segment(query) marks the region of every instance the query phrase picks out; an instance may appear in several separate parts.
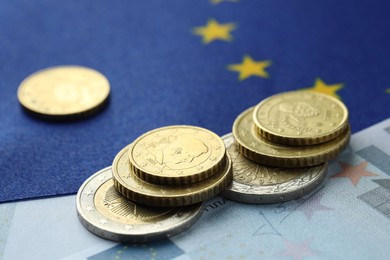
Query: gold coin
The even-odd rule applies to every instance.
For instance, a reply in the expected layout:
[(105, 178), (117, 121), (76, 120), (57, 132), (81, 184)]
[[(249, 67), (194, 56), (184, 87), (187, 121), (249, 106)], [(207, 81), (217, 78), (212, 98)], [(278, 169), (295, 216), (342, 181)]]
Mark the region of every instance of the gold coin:
[(89, 115), (97, 111), (104, 105), (108, 99), (110, 88), (108, 80), (101, 73), (89, 68), (77, 66), (59, 66), (45, 69), (34, 73), (25, 79), (20, 85), (17, 93), (19, 101), (24, 109), (34, 115), (44, 118), (56, 119), (69, 118), (75, 118), (86, 115)]
[(117, 190), (124, 196), (133, 201), (150, 206), (171, 207), (189, 205), (204, 201), (216, 195), (225, 189), (231, 182), (233, 177), (232, 172), (231, 159), (227, 154), (226, 162), (223, 169), (205, 180), (191, 184), (176, 186), (169, 186), (149, 183), (137, 177), (131, 169), (127, 154), (129, 147), (128, 145), (118, 153), (113, 162), (112, 168), (113, 174), (114, 184)]
[[(234, 145), (234, 137), (227, 135), (222, 138), (226, 138), (225, 141), (230, 141), (232, 144), (226, 145), (228, 153), (231, 157), (233, 165), (233, 181), (246, 185), (251, 186), (270, 186), (270, 187), (285, 183), (297, 178), (298, 172), (302, 172), (301, 168), (287, 168), (271, 167), (262, 165), (254, 162), (248, 159), (239, 152), (236, 145)], [(230, 137), (232, 140), (228, 140)]]
[(142, 135), (138, 138), (130, 145), (128, 155), (133, 172), (143, 180), (156, 184), (177, 185), (193, 183), (204, 180), (219, 171), (224, 167), (226, 150), (222, 139), (214, 133), (206, 129), (198, 127), (180, 125), (159, 128), (148, 132)]
[(344, 104), (339, 100), (328, 95), (316, 92), (306, 91), (294, 91), (277, 94), (266, 99), (261, 102), (255, 107), (253, 115), (253, 120), (260, 135), (268, 140), (282, 144), (295, 145), (311, 145), (325, 142), (334, 139), (346, 130), (348, 126), (348, 111)]
[(253, 116), (254, 107), (251, 107), (238, 116), (233, 125), (233, 134), (236, 141), (237, 149), (247, 158), (258, 163), (270, 166), (281, 167), (300, 167), (316, 165), (323, 163), (335, 157), (348, 145), (350, 138), (350, 130), (348, 126), (346, 131), (334, 139), (324, 143), (308, 146), (292, 146), (279, 144), (271, 142), (260, 136), (253, 121)]

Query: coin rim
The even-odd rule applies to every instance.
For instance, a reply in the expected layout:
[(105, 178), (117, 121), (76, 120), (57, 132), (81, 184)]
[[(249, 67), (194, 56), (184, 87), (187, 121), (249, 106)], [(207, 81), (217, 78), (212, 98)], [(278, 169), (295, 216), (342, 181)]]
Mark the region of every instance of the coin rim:
[[(143, 187), (142, 191), (130, 186), (126, 181), (121, 178), (117, 168), (120, 160), (122, 156), (126, 156), (126, 154), (130, 145), (122, 149), (115, 157), (112, 166), (114, 184), (117, 190), (125, 197), (138, 203), (151, 206), (166, 207), (172, 207), (190, 205), (204, 201), (218, 194), (225, 189), (231, 182), (233, 177), (232, 174), (232, 165), (230, 157), (227, 153), (226, 158), (225, 168), (209, 178), (202, 181), (191, 184), (176, 186), (169, 186), (170, 188), (175, 188), (184, 190), (195, 186), (208, 185), (196, 191), (193, 191), (181, 194), (161, 194), (161, 196), (155, 196), (147, 192), (147, 186), (159, 186), (158, 184), (153, 184), (140, 179), (132, 170), (130, 166), (128, 168), (128, 173), (139, 182), (143, 183)], [(218, 177), (217, 181), (211, 183), (211, 178)], [(168, 187), (161, 185), (161, 188)]]
[[(327, 142), (335, 142), (339, 140), (335, 145), (330, 147), (324, 151), (309, 155), (303, 156), (296, 155), (292, 156), (286, 156), (262, 153), (253, 149), (239, 137), (237, 131), (239, 131), (238, 125), (243, 118), (255, 108), (251, 107), (241, 113), (234, 122), (232, 132), (236, 141), (237, 149), (247, 158), (258, 163), (269, 166), (282, 167), (302, 167), (311, 166), (323, 163), (332, 159), (345, 149), (349, 143), (351, 132), (349, 124), (347, 130), (337, 138)], [(252, 135), (253, 139), (259, 141), (258, 144), (262, 145), (264, 141), (271, 142), (258, 135), (257, 131), (253, 130), (254, 124), (252, 119), (252, 129), (248, 132)], [(274, 145), (283, 146), (291, 148), (300, 148), (297, 146), (290, 146), (274, 143)], [(325, 143), (314, 145), (311, 147), (324, 145)], [(311, 148), (309, 146), (301, 146), (305, 149)]]
[[(32, 73), (23, 80), (20, 84), (17, 91), (17, 97), (20, 104), (24, 111), (31, 115), (41, 119), (61, 120), (76, 119), (83, 117), (91, 116), (99, 111), (107, 105), (109, 100), (111, 89), (110, 84), (106, 76), (105, 76), (100, 72), (94, 69), (88, 67), (76, 65), (62, 65), (60, 66), (54, 66), (42, 69)], [(40, 110), (33, 107), (26, 103), (21, 93), (25, 85), (27, 85), (29, 80), (39, 74), (54, 70), (63, 69), (70, 69), (68, 68), (87, 70), (95, 73), (101, 77), (106, 83), (107, 88), (107, 92), (104, 98), (98, 101), (93, 105), (86, 109), (81, 110), (69, 113), (48, 113)]]
[[(101, 223), (94, 223), (92, 216), (85, 211), (81, 205), (82, 198), (81, 197), (84, 190), (90, 183), (94, 179), (100, 175), (105, 174), (112, 174), (112, 169), (111, 165), (98, 171), (88, 178), (80, 187), (76, 196), (76, 208), (78, 217), (82, 225), (90, 232), (100, 237), (111, 240), (121, 242), (129, 242), (140, 243), (158, 240), (170, 237), (178, 234), (188, 229), (202, 216), (204, 207), (203, 203), (195, 204), (187, 207), (187, 211), (183, 211), (187, 216), (176, 223), (168, 227), (164, 226), (164, 221), (156, 222), (162, 224), (157, 227), (155, 222), (152, 224), (153, 228), (146, 228), (150, 224), (143, 224), (137, 225), (139, 229), (125, 231), (125, 229), (115, 229), (115, 227), (99, 224)], [(123, 223), (108, 219), (97, 210), (94, 201), (94, 197), (98, 189), (105, 183), (111, 179), (107, 179), (102, 182), (94, 189), (93, 198), (92, 198), (95, 214), (101, 215), (106, 220), (116, 225), (125, 225)], [(144, 232), (147, 230), (151, 230), (154, 232)], [(140, 229), (141, 225), (145, 228)], [(168, 218), (165, 221), (172, 219)], [(107, 173), (109, 170), (111, 173)]]
[[(250, 185), (238, 182), (234, 180), (234, 165), (233, 168), (233, 180), (231, 185), (225, 191), (221, 193), (221, 196), (239, 202), (253, 204), (264, 204), (285, 202), (299, 198), (309, 193), (314, 190), (323, 183), (327, 175), (328, 163), (323, 163), (323, 164), (312, 166), (302, 168), (302, 171), (307, 170), (307, 168), (316, 167), (320, 168), (316, 176), (305, 184), (305, 186), (296, 187), (296, 189), (279, 192), (278, 193), (277, 188), (275, 193), (255, 193), (256, 187), (264, 187), (261, 185)], [(226, 149), (231, 145), (234, 145), (234, 137), (232, 133), (229, 133), (221, 137), (225, 141)], [(291, 182), (296, 182), (296, 179), (292, 179), (281, 184), (287, 184)], [(229, 138), (233, 139), (231, 144), (226, 144)], [(266, 185), (264, 186), (277, 187), (280, 185), (280, 183), (276, 185)], [(240, 191), (235, 188), (242, 187), (245, 191)], [(304, 173), (299, 175), (301, 180)], [(262, 165), (264, 167), (268, 167), (266, 166)], [(252, 161), (252, 163), (256, 163)]]
[[(253, 113), (253, 119), (256, 129), (261, 136), (266, 139), (276, 143), (288, 145), (311, 145), (323, 143), (331, 140), (338, 137), (340, 135), (345, 132), (348, 127), (348, 119), (349, 115), (348, 110), (344, 103), (337, 99), (327, 94), (322, 93), (313, 91), (303, 90), (298, 91), (291, 91), (279, 93), (271, 96), (263, 100), (255, 106)], [(278, 98), (282, 96), (287, 96), (283, 98), (287, 100), (289, 95), (297, 95), (301, 93), (321, 96), (332, 102), (336, 103), (343, 111), (343, 118), (340, 124), (335, 128), (330, 131), (321, 134), (317, 134), (313, 136), (307, 136), (303, 137), (286, 134), (283, 135), (269, 129), (260, 122), (257, 116), (263, 105), (270, 101)]]
[[(225, 146), (221, 138), (213, 132), (207, 129), (200, 127), (188, 125), (173, 125), (171, 126), (166, 126), (155, 129), (147, 132), (143, 134), (136, 139), (130, 144), (128, 152), (128, 156), (130, 164), (134, 173), (141, 179), (148, 182), (156, 184), (169, 185), (183, 185), (199, 182), (204, 180), (212, 176), (223, 169), (225, 164), (226, 156), (226, 151)], [(155, 133), (172, 128), (192, 129), (205, 132), (212, 135), (220, 145), (221, 149), (224, 149), (221, 154), (217, 159), (216, 163), (210, 167), (202, 171), (195, 173), (179, 176), (171, 177), (173, 176), (165, 176), (157, 173), (149, 172), (138, 165), (138, 164), (132, 156), (132, 152), (137, 143), (141, 141), (144, 138)]]

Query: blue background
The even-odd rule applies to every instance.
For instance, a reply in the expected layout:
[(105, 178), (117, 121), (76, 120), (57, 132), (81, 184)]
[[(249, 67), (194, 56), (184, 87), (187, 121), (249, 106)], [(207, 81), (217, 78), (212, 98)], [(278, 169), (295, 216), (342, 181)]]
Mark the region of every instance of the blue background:
[[(179, 124), (195, 125), (210, 129), (220, 135), (230, 132), (234, 120), (239, 113), (275, 93), (313, 86), (317, 76), (328, 84), (343, 83), (344, 87), (337, 92), (350, 111), (350, 122), (354, 133), (390, 116), (390, 94), (385, 91), (390, 88), (390, 18), (388, 1), (329, 0), (325, 1), (299, 0), (242, 0), (237, 3), (225, 2), (216, 6), (205, 0), (144, 0), (89, 1), (14, 0), (0, 2), (0, 201), (6, 201), (75, 193), (85, 179), (102, 168), (110, 165), (117, 152), (141, 134), (149, 130), (166, 125)], [(104, 74), (111, 83), (110, 104), (103, 112), (84, 120), (62, 123), (55, 123), (34, 119), (23, 112), (15, 95), (20, 82), (31, 73), (44, 68), (59, 65), (79, 65), (93, 68)], [(192, 34), (193, 27), (205, 25), (211, 17), (222, 23), (236, 23), (232, 41), (215, 41), (205, 45), (199, 36)], [(249, 55), (255, 60), (272, 60), (272, 65), (266, 69), (271, 78), (252, 77), (240, 82), (237, 73), (227, 70), (227, 65), (240, 63), (244, 55)]]

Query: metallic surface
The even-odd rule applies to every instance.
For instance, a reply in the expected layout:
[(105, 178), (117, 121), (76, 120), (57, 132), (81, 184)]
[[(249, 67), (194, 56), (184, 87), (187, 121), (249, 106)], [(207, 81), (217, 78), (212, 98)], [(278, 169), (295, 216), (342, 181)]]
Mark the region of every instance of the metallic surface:
[(169, 126), (160, 128), (147, 132), (136, 139), (129, 148), (128, 155), (133, 172), (140, 178), (148, 182), (157, 184), (174, 185), (188, 184), (198, 182), (206, 179), (223, 169), (225, 165), (225, 156), (226, 152), (224, 144), (221, 138), (214, 133), (206, 129), (193, 126), (177, 125), (179, 126)]
[(255, 108), (253, 114), (253, 119), (259, 133), (263, 137), (273, 142), (289, 145), (310, 145), (322, 143), (333, 139), (345, 132), (348, 126), (348, 111), (345, 105), (339, 100), (329, 95), (311, 91), (295, 91), (277, 94), (267, 98), (258, 104)]
[(110, 91), (110, 86), (108, 80), (101, 73), (89, 68), (77, 66), (60, 66), (45, 69), (32, 74), (21, 83), (18, 90), (18, 99), (22, 106), (27, 112), (49, 118), (73, 117), (90, 114), (96, 111), (107, 102)]
[(131, 144), (120, 151), (116, 156), (113, 162), (112, 168), (114, 181), (115, 186), (120, 193), (129, 199), (142, 204), (146, 205), (164, 207), (172, 207), (188, 205), (198, 203), (206, 200), (218, 194), (225, 189), (232, 182), (232, 169), (230, 156), (226, 155), (226, 162), (223, 169), (205, 180), (191, 184), (174, 186), (170, 185), (164, 185), (154, 184), (144, 181), (135, 175), (131, 169), (127, 154), (128, 150)]
[(258, 163), (269, 166), (280, 167), (303, 167), (321, 164), (330, 160), (337, 156), (348, 144), (350, 139), (350, 131), (349, 126), (346, 131), (336, 138), (330, 141), (316, 145), (304, 146), (291, 146), (274, 143), (267, 140), (259, 135), (253, 122), (253, 114), (254, 106), (241, 113), (236, 119), (233, 125), (233, 134), (237, 148), (244, 156)]
[(94, 174), (84, 182), (80, 188), (77, 195), (76, 200), (78, 216), (84, 227), (94, 234), (106, 239), (123, 242), (145, 242), (169, 237), (182, 232), (187, 229), (200, 218), (203, 208), (201, 204), (196, 204), (191, 206), (172, 208), (163, 208), (149, 207), (137, 204), (128, 200), (116, 191), (113, 184), (111, 167), (107, 167)]
[(233, 165), (233, 181), (229, 188), (220, 195), (235, 201), (247, 203), (276, 203), (296, 199), (310, 192), (320, 185), (326, 176), (327, 163), (316, 166), (296, 168), (276, 168), (264, 166), (256, 163), (248, 159), (241, 155), (234, 144), (234, 138), (232, 134), (228, 134), (222, 137), (226, 145), (228, 154), (231, 156)]

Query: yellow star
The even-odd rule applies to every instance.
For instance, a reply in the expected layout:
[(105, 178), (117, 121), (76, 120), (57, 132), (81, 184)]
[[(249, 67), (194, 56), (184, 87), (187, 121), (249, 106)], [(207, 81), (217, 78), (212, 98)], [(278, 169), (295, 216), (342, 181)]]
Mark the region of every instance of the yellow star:
[(315, 83), (315, 84), (313, 87), (301, 89), (303, 90), (307, 90), (319, 92), (327, 94), (337, 98), (340, 99), (340, 96), (335, 92), (343, 88), (343, 83), (341, 83), (330, 85), (325, 84), (320, 78), (316, 78)]
[(390, 88), (389, 88), (384, 91), (389, 94), (390, 94)]
[(207, 25), (199, 27), (195, 27), (193, 30), (194, 34), (202, 36), (203, 38), (202, 40), (204, 44), (207, 44), (215, 40), (219, 40), (230, 41), (232, 40), (231, 31), (233, 31), (236, 27), (237, 26), (233, 23), (220, 24), (214, 19), (209, 19)]
[(263, 61), (257, 61), (253, 60), (250, 56), (246, 55), (246, 57), (245, 55), (241, 64), (233, 64), (228, 66), (228, 70), (235, 71), (239, 72), (239, 81), (244, 80), (249, 77), (252, 76), (256, 76), (265, 78), (269, 78), (269, 74), (264, 69), (271, 65), (271, 61), (267, 60)]

